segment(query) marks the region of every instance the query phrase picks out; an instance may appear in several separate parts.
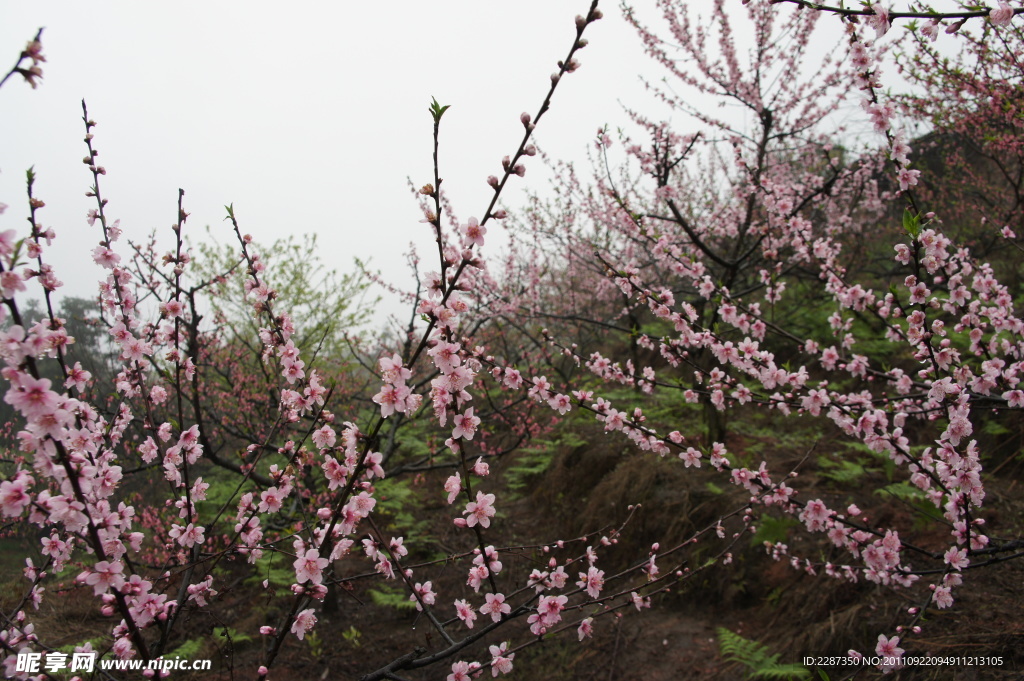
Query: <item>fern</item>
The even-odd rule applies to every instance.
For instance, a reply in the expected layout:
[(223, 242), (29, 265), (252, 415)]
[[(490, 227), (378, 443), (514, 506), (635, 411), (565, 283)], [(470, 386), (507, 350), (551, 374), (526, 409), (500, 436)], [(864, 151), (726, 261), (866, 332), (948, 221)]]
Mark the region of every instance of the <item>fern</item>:
[(192, 659), (199, 657), (203, 648), (204, 640), (200, 638), (198, 639), (191, 639), (184, 642), (179, 647), (165, 655), (165, 659), (183, 658)]
[(875, 494), (883, 495), (887, 494), (905, 501), (918, 501), (926, 499), (926, 495), (922, 490), (906, 481), (900, 481), (875, 490)]
[(545, 473), (549, 468), (560, 448), (576, 448), (584, 445), (588, 442), (570, 429), (561, 431), (553, 440), (534, 439), (529, 447), (521, 448), (513, 463), (506, 471), (507, 486), (514, 492), (519, 492), (528, 487), (531, 480)]
[(811, 678), (809, 670), (801, 665), (793, 663), (789, 664), (782, 664), (778, 663), (779, 654), (770, 654), (768, 647), (756, 641), (747, 639), (724, 628), (719, 627), (717, 632), (721, 654), (728, 660), (740, 663), (750, 669), (749, 678), (755, 678), (775, 680), (799, 680)]
[(389, 607), (399, 610), (409, 610), (416, 607), (416, 603), (409, 599), (408, 595), (396, 588), (389, 585), (384, 585), (367, 591), (376, 606)]
[(821, 475), (826, 478), (839, 483), (853, 483), (866, 474), (867, 470), (859, 461), (842, 460), (838, 462), (834, 462), (826, 457), (819, 457), (818, 462), (822, 468)]
[(778, 543), (787, 541), (790, 528), (800, 525), (798, 521), (788, 516), (776, 517), (763, 512), (756, 526), (756, 531), (749, 542), (752, 547), (763, 546), (766, 541)]
[(231, 641), (232, 645), (251, 643), (253, 640), (252, 636), (242, 633), (231, 627), (214, 627), (214, 637), (219, 639), (220, 638)]

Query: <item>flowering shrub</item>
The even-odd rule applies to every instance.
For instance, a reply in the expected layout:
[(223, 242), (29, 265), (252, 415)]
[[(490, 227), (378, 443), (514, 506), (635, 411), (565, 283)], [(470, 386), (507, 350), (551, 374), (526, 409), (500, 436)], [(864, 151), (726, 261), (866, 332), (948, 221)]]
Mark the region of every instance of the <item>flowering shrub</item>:
[[(684, 3), (659, 2), (681, 60), (630, 12), (648, 52), (684, 85), (745, 107), (751, 129), (718, 119), (667, 87), (658, 96), (704, 128), (689, 134), (632, 113), (645, 141), (621, 137), (626, 161), (613, 171), (611, 133), (599, 131), (592, 187), (566, 168), (553, 210), (531, 210), (516, 219), (518, 246), (503, 261), (483, 255), (492, 229), (510, 217), (497, 201), (537, 152), (532, 137), (562, 79), (578, 69), (587, 27), (602, 16), (595, 1), (584, 16), (536, 114), (522, 113), (523, 140), (487, 181), (495, 192), (480, 217), (452, 224), (435, 150), (445, 107), (433, 101), (434, 177), (418, 191), (426, 224), (437, 239), (437, 264), (411, 297), (416, 315), (399, 343), (384, 342), (367, 369), (324, 373), (279, 290), (232, 205), (226, 212), (239, 246), (238, 267), (197, 268), (182, 236), (188, 216), (180, 189), (171, 251), (135, 246), (130, 260), (103, 194), (92, 120), (83, 102), (92, 226), (101, 238), (91, 257), (110, 272), (100, 286), (100, 306), (119, 360), (112, 392), (66, 354), (73, 341), (51, 298), (61, 284), (45, 257), (57, 235), (43, 227), (31, 170), (28, 176), (29, 233), (0, 232), (5, 399), (22, 423), (0, 483), (0, 512), (7, 522), (39, 528), (42, 564), (27, 561), (25, 594), (6, 612), (1, 637), (8, 677), (30, 676), (16, 667), (18, 652), (54, 650), (55, 643), (31, 621), (49, 575), (74, 570), (76, 587), (98, 598), (111, 638), (75, 649), (149, 661), (167, 653), (191, 616), (218, 610), (231, 576), (261, 576), (270, 601), (256, 677), (271, 675), (286, 640), (316, 637), (318, 614), (339, 611), (335, 599), (357, 579), (396, 584), (432, 630), (430, 645), (375, 663), (364, 679), (400, 678), (420, 668), (443, 668), (449, 681), (511, 673), (519, 650), (555, 633), (586, 640), (605, 617), (650, 607), (652, 597), (726, 564), (768, 514), (796, 519), (814, 549), (801, 554), (782, 541), (766, 541), (767, 553), (804, 571), (903, 590), (915, 604), (876, 641), (883, 671), (894, 669), (928, 609), (951, 607), (966, 570), (1020, 556), (1021, 540), (989, 536), (983, 520), (986, 456), (974, 434), (985, 412), (1024, 408), (1019, 378), (1024, 325), (992, 268), (944, 234), (939, 217), (915, 193), (922, 180), (908, 135), (899, 130), (893, 105), (880, 90), (881, 38), (895, 21), (928, 15), (924, 33), (988, 21), (1000, 39), (1020, 45), (1010, 6), (946, 14), (818, 7), (793, 12), (769, 2), (747, 3), (756, 47), (745, 64), (722, 0), (712, 8), (721, 53), (708, 53), (708, 28), (692, 23)], [(603, 557), (628, 531), (635, 509), (580, 537), (544, 537), (536, 545), (496, 546), (505, 493), (490, 466), (522, 443), (583, 412), (648, 455), (677, 458), (684, 468), (711, 468), (743, 492), (736, 507), (672, 545), (655, 545), (614, 571)], [(912, 543), (906, 529), (869, 522), (858, 505), (799, 487), (797, 473), (729, 451), (725, 413), (743, 414), (755, 407), (784, 419), (813, 418), (889, 462), (906, 495), (931, 505), (947, 528), (940, 543)], [(460, 546), (440, 560), (423, 555), (414, 536), (378, 521), (395, 477), (441, 470), (449, 474), (437, 491)], [(230, 320), (220, 307), (214, 330), (202, 324), (204, 294), (239, 276), (254, 320), (256, 340), (222, 333)], [(885, 149), (856, 156), (822, 131), (822, 123), (850, 98), (858, 99)], [(848, 30), (845, 49), (807, 73), (811, 31), (824, 14), (839, 15)], [(657, 401), (674, 390), (705, 414), (704, 432), (683, 432)], [(879, 274), (877, 241), (894, 203), (904, 208), (900, 232)], [(455, 594), (437, 591), (430, 568), (443, 562), (462, 566), (467, 587)], [(43, 57), (37, 35), (12, 71), (36, 86)], [(29, 325), (20, 302), (33, 279), (41, 286), (47, 315)], [(619, 331), (628, 336), (630, 357), (605, 356)], [(402, 433), (429, 440), (403, 448)], [(43, 367), (56, 365), (60, 382), (43, 376)]]

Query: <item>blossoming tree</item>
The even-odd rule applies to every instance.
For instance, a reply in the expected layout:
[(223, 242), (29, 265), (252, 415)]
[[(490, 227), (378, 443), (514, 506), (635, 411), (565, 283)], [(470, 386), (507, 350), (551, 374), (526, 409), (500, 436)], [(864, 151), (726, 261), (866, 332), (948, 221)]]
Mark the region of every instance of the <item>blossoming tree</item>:
[[(77, 588), (92, 594), (111, 623), (109, 641), (76, 650), (149, 661), (167, 653), (190, 617), (220, 612), (227, 574), (268, 574), (284, 563), (288, 585), (263, 583), (275, 605), (258, 631), (264, 646), (252, 675), (268, 678), (290, 636), (302, 640), (317, 631), (321, 601), (358, 580), (393, 581), (432, 629), (428, 644), (371, 664), (364, 679), (399, 679), (441, 667), (449, 681), (513, 672), (518, 651), (560, 631), (584, 641), (604, 617), (650, 606), (651, 597), (727, 564), (762, 512), (797, 518), (815, 549), (800, 556), (782, 542), (768, 542), (768, 553), (808, 572), (902, 589), (916, 603), (873, 644), (883, 670), (894, 669), (928, 609), (950, 607), (968, 569), (1021, 556), (1021, 539), (990, 535), (983, 522), (985, 453), (972, 436), (985, 411), (1024, 408), (1019, 382), (1024, 324), (991, 267), (951, 240), (916, 189), (923, 178), (880, 82), (880, 38), (897, 22), (921, 17), (923, 35), (989, 21), (993, 37), (1016, 45), (1011, 6), (940, 13), (925, 9), (897, 13), (876, 3), (855, 11), (806, 1), (746, 3), (755, 33), (749, 56), (739, 47), (723, 0), (711, 7), (720, 53), (710, 56), (707, 28), (691, 21), (684, 2), (659, 2), (681, 60), (629, 11), (647, 50), (684, 86), (737, 103), (749, 113), (750, 127), (717, 118), (669, 88), (658, 93), (669, 106), (692, 115), (703, 129), (687, 133), (633, 113), (647, 141), (621, 140), (631, 165), (611, 170), (612, 135), (601, 130), (596, 147), (600, 171), (589, 189), (567, 169), (553, 225), (534, 212), (523, 219), (533, 255), (559, 266), (543, 269), (514, 252), (505, 260), (485, 257), (490, 232), (510, 216), (498, 200), (537, 152), (532, 137), (561, 81), (579, 68), (587, 27), (602, 16), (596, 1), (577, 20), (572, 42), (535, 114), (521, 114), (522, 140), (487, 181), (495, 191), (479, 217), (455, 224), (442, 186), (438, 134), (446, 108), (433, 101), (434, 175), (417, 193), (437, 246), (435, 270), (421, 272), (404, 340), (373, 358), (369, 413), (349, 409), (358, 389), (333, 390), (303, 343), (234, 207), (226, 208), (256, 329), (266, 420), (216, 440), (250, 409), (258, 391), (214, 390), (219, 346), (201, 320), (200, 295), (215, 277), (198, 277), (182, 234), (189, 215), (180, 190), (170, 251), (135, 248), (131, 265), (103, 189), (93, 121), (83, 103), (92, 226), (101, 238), (91, 257), (109, 271), (99, 297), (121, 363), (109, 404), (84, 368), (64, 361), (71, 339), (52, 301), (60, 283), (46, 256), (56, 235), (42, 225), (44, 204), (27, 174), (29, 233), (0, 232), (5, 401), (20, 414), (19, 449), (5, 456), (0, 508), (5, 521), (39, 528), (42, 563), (27, 562), (25, 592), (2, 617), (6, 675), (30, 677), (24, 653), (55, 652), (55, 643), (32, 623), (31, 607), (42, 602), (47, 575), (75, 565)], [(711, 467), (743, 493), (733, 509), (673, 545), (655, 544), (620, 571), (607, 569), (601, 554), (628, 530), (629, 513), (582, 537), (541, 537), (532, 545), (500, 546), (503, 492), (489, 468), (502, 454), (570, 412), (585, 412), (650, 456), (673, 457), (685, 468)], [(778, 470), (769, 457), (751, 463), (727, 447), (722, 412), (744, 413), (754, 405), (783, 419), (815, 418), (884, 458), (946, 525), (943, 542), (919, 545), (906, 529), (870, 523), (858, 507), (801, 487), (795, 470)], [(457, 531), (458, 547), (439, 561), (409, 552), (415, 538), (379, 524), (380, 487), (397, 474), (443, 469), (444, 517)], [(845, 99), (858, 97), (885, 149), (856, 155), (821, 127)], [(644, 403), (673, 390), (706, 410), (704, 432), (683, 432), (667, 413), (651, 416)], [(844, 21), (847, 41), (834, 58), (808, 69), (811, 30), (829, 15)], [(892, 202), (903, 210), (886, 277), (878, 274), (862, 241), (894, 233), (879, 226)], [(428, 423), (438, 442), (425, 459), (403, 458), (399, 432)], [(11, 70), (35, 87), (44, 61), (38, 35)], [(620, 360), (583, 345), (625, 330), (632, 356)], [(465, 587), (444, 594), (428, 576), (443, 562), (463, 569)], [(22, 315), (27, 283), (40, 285), (48, 315), (28, 325)], [(609, 399), (615, 383), (636, 388), (628, 405)], [(541, 309), (552, 328), (530, 337), (528, 324)], [(816, 327), (796, 311), (832, 309)], [(535, 345), (530, 352), (507, 340), (511, 328)], [(62, 383), (41, 377), (44, 362), (59, 366)], [(205, 406), (210, 399), (240, 401), (229, 408)], [(501, 442), (498, 422), (513, 436)]]

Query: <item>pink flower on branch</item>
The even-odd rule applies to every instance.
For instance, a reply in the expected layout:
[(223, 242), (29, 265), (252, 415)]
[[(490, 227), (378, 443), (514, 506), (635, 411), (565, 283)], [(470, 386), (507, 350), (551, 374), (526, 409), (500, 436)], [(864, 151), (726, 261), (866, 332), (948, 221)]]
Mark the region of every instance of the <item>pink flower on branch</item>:
[(480, 607), (480, 613), (486, 615), (490, 615), (493, 622), (499, 622), (503, 614), (509, 614), (511, 611), (511, 606), (505, 602), (505, 596), (500, 593), (491, 594), (489, 593), (485, 595), (486, 603)]
[(297, 616), (291, 628), (291, 633), (295, 634), (299, 640), (303, 640), (306, 633), (312, 630), (317, 623), (317, 619), (312, 608), (301, 611)]
[(577, 633), (579, 641), (583, 641), (583, 639), (592, 637), (593, 629), (592, 625), (593, 619), (591, 616), (581, 621), (577, 629)]
[(1004, 27), (1009, 25), (1015, 14), (1014, 9), (1004, 0), (999, 0), (999, 7), (989, 11), (989, 21), (995, 26)]
[(592, 566), (590, 566), (587, 573), (579, 573), (580, 581), (576, 582), (578, 586), (586, 591), (590, 597), (596, 599), (599, 597), (604, 585), (604, 572)]
[(86, 571), (79, 575), (77, 580), (94, 588), (94, 595), (98, 596), (105, 593), (111, 589), (119, 589), (124, 585), (125, 581), (122, 575), (124, 567), (120, 561), (107, 561), (103, 560), (96, 563), (91, 570)]
[(446, 681), (471, 681), (475, 672), (481, 668), (478, 662), (472, 662), (458, 661), (452, 664), (452, 673), (446, 677)]
[(514, 653), (507, 653), (507, 642), (503, 642), (499, 645), (491, 645), (488, 650), (492, 657), (491, 668), (492, 666), (492, 676), (496, 677), (500, 674), (507, 674), (511, 672), (513, 668)]
[(462, 620), (469, 629), (472, 629), (477, 618), (477, 614), (469, 603), (463, 599), (459, 599), (454, 602), (458, 618)]
[(471, 217), (467, 223), (461, 229), (464, 239), (463, 243), (467, 249), (473, 246), (482, 247), (484, 244), (484, 237), (487, 232), (487, 228), (481, 225), (475, 217)]
[(485, 494), (481, 492), (477, 492), (476, 501), (468, 503), (463, 515), (469, 516), (465, 520), (467, 527), (473, 527), (478, 524), (484, 528), (490, 527), (490, 518), (494, 516), (496, 511), (493, 505), (495, 498), (495, 494)]
[(468, 440), (472, 440), (482, 419), (473, 415), (473, 408), (471, 407), (463, 414), (456, 414), (454, 421), (455, 427), (452, 433), (452, 437), (456, 439), (461, 438)]
[(886, 33), (890, 27), (889, 9), (875, 3), (872, 7), (873, 14), (867, 16), (867, 23), (876, 31), (876, 37), (880, 37)]
[(888, 638), (880, 634), (878, 637), (878, 642), (875, 649), (876, 655), (883, 658), (880, 667), (884, 672), (888, 672), (899, 667), (904, 650), (898, 646), (901, 638), (895, 637)]
[(461, 481), (461, 476), (459, 472), (457, 472), (448, 478), (443, 486), (448, 495), (447, 500), (448, 504), (452, 504), (458, 495), (462, 488)]
[(314, 549), (308, 549), (305, 553), (301, 555), (294, 561), (293, 565), (295, 569), (297, 583), (302, 584), (308, 581), (312, 584), (320, 584), (322, 581), (322, 571), (329, 563), (328, 559), (320, 557), (318, 550)]
[(410, 596), (410, 600), (414, 602), (418, 611), (422, 611), (424, 605), (434, 605), (436, 600), (436, 594), (432, 589), (432, 582), (428, 581), (423, 583), (416, 583), (414, 586), (415, 594)]
[(33, 482), (32, 477), (20, 470), (12, 479), (0, 482), (0, 509), (5, 517), (18, 517), (31, 502), (31, 498), (28, 491)]

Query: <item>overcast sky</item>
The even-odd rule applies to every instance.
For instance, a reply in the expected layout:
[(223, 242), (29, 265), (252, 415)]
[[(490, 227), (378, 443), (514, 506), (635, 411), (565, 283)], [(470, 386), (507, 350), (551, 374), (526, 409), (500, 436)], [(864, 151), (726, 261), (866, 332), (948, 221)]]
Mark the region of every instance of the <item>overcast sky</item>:
[[(47, 203), (41, 221), (59, 234), (51, 257), (67, 286), (64, 294), (94, 296), (97, 272), (82, 264), (100, 236), (85, 223), (91, 177), (84, 166), (80, 101), (85, 98), (97, 126), (95, 144), (108, 174), (102, 181), (110, 218), (120, 218), (127, 235), (140, 241), (154, 227), (169, 245), (178, 187), (185, 189), (190, 229), (197, 238), (207, 224), (228, 240), (223, 205), (233, 203), (243, 228), (265, 243), (286, 234), (318, 233), (326, 263), (350, 271), (353, 257), (366, 259), (400, 285), (410, 281), (402, 255), (411, 240), (428, 246), (429, 233), (406, 186), (409, 177), (418, 187), (431, 179), (431, 121), (426, 109), (432, 96), (451, 106), (442, 124), (442, 178), (461, 219), (481, 215), (491, 194), (485, 177), (500, 173), (500, 158), (514, 151), (522, 133), (519, 113), (536, 111), (574, 35), (574, 15), (587, 12), (587, 0), (437, 0), (433, 2), (348, 3), (278, 2), (7, 2), (0, 28), (0, 65), (11, 64), (37, 29), (44, 26), (44, 79), (36, 91), (14, 78), (0, 90), (0, 125), (5, 132), (0, 163), (0, 201), (11, 206), (0, 219), (0, 229), (21, 228), (25, 217), (24, 170), (33, 164), (39, 177), (37, 192)], [(600, 125), (626, 123), (620, 101), (650, 113), (657, 108), (638, 76), (661, 77), (613, 2), (606, 5), (606, 18), (587, 29), (590, 45), (580, 53), (582, 68), (565, 80), (537, 134), (538, 143), (555, 158), (582, 160)], [(544, 191), (546, 175), (535, 158), (514, 188)], [(517, 190), (504, 198), (510, 208), (523, 198)]]
[[(519, 0), (514, 3), (445, 0), (431, 3), (129, 2), (7, 3), (0, 31), (0, 64), (13, 61), (37, 28), (44, 26), (44, 79), (36, 91), (14, 78), (0, 90), (0, 122), (5, 134), (0, 169), (0, 201), (11, 205), (0, 226), (20, 228), (25, 215), (24, 170), (33, 164), (39, 177), (37, 192), (48, 203), (41, 220), (58, 232), (57, 249), (80, 265), (83, 251), (96, 245), (98, 234), (86, 226), (88, 174), (81, 161), (85, 152), (80, 102), (85, 97), (97, 126), (95, 143), (108, 173), (102, 184), (110, 212), (137, 240), (154, 227), (169, 239), (178, 186), (184, 189), (193, 232), (208, 224), (228, 238), (223, 206), (233, 202), (243, 227), (263, 242), (289, 233), (318, 232), (326, 261), (348, 271), (354, 256), (369, 258), (389, 279), (408, 279), (401, 255), (411, 239), (429, 243), (405, 178), (420, 185), (431, 179), (431, 121), (426, 109), (432, 96), (451, 106), (442, 129), (442, 177), (462, 219), (482, 212), (491, 193), (484, 178), (500, 171), (500, 158), (514, 150), (521, 134), (520, 111), (536, 111), (548, 86), (550, 73), (572, 43), (575, 14), (587, 11), (588, 1)], [(636, 38), (612, 7), (607, 18), (587, 31), (592, 45), (581, 53), (582, 68), (564, 83), (538, 140), (556, 157), (581, 156), (599, 125), (624, 119), (617, 102), (646, 98), (636, 76), (647, 66)], [(94, 272), (63, 266), (66, 294), (95, 295)], [(525, 178), (539, 190), (540, 164), (532, 163)]]

